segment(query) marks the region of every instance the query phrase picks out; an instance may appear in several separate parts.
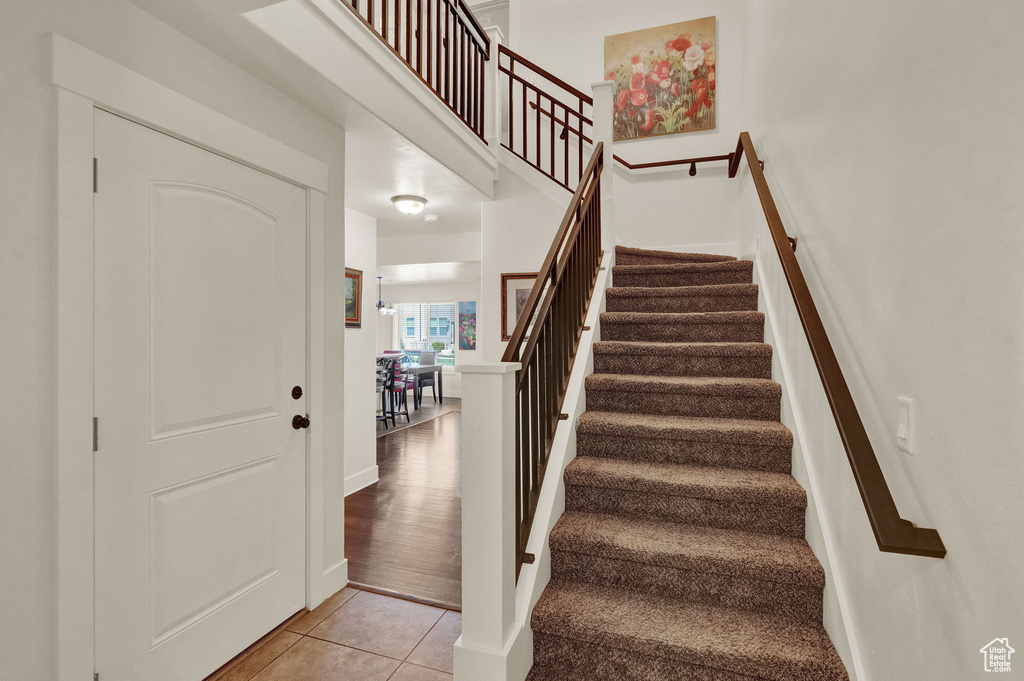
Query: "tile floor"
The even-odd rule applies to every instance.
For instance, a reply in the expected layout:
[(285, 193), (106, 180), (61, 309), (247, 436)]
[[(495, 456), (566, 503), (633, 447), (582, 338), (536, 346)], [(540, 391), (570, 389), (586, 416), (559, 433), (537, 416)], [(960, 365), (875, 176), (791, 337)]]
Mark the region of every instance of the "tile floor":
[(453, 664), (452, 646), (462, 630), (460, 613), (347, 587), (333, 596), (307, 615), (288, 624), (286, 628), (206, 681), (451, 681)]

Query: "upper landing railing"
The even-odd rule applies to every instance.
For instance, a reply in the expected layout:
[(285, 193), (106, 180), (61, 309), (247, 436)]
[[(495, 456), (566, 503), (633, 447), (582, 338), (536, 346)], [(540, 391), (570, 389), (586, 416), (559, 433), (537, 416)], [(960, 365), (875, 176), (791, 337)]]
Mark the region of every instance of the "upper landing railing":
[(348, 0), (344, 3), (480, 138), (484, 140), (485, 102), (485, 65), (490, 57), (490, 42), (485, 32), (463, 0)]

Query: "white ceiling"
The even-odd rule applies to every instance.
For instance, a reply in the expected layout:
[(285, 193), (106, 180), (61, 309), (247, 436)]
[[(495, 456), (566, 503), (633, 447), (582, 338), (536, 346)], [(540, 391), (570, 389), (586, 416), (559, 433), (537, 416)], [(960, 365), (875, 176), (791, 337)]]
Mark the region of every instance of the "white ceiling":
[[(275, 41), (241, 17), (244, 12), (275, 4), (281, 0), (228, 0), (213, 2), (206, 0), (131, 0), (136, 4), (236, 64), (244, 64), (248, 71), (346, 129), (346, 206), (376, 218), (381, 236), (398, 236), (409, 233), (424, 234), (445, 234), (479, 230), (479, 205), (486, 197), (446, 167), (414, 145)], [(413, 194), (425, 197), (429, 201), (424, 213), (417, 216), (405, 216), (394, 210), (389, 197), (399, 194)], [(424, 223), (423, 214), (440, 215), (437, 223)]]
[(467, 282), (474, 282), (480, 280), (480, 261), (468, 261), (466, 262), (449, 262), (416, 264), (382, 265), (377, 267), (377, 275), (383, 277), (383, 281), (389, 285), (416, 285)]
[[(409, 142), (389, 127), (378, 123), (362, 125), (358, 131), (346, 133), (346, 205), (350, 208), (378, 219), (378, 235), (384, 237), (412, 234), (447, 234), (480, 230), (480, 203), (486, 198), (476, 189), (453, 172)], [(414, 216), (403, 215), (394, 208), (389, 198), (399, 194), (410, 194), (424, 197), (428, 202), (422, 213)], [(438, 215), (440, 219), (433, 223), (425, 223), (424, 216), (428, 214)]]

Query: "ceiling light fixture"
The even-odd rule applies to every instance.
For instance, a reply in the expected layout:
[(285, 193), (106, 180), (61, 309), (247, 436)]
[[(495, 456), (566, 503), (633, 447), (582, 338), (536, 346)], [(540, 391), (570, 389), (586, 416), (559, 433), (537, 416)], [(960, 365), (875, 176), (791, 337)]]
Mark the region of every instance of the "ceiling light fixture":
[(433, 223), (439, 221), (440, 217), (434, 214), (429, 214), (424, 216), (424, 221), (429, 223)]
[(390, 198), (397, 210), (405, 214), (414, 215), (422, 211), (427, 202), (425, 198), (412, 195), (398, 195)]
[(384, 302), (382, 299), (382, 277), (378, 275), (378, 301), (376, 305), (377, 313), (382, 316), (393, 315), (397, 312), (390, 302)]

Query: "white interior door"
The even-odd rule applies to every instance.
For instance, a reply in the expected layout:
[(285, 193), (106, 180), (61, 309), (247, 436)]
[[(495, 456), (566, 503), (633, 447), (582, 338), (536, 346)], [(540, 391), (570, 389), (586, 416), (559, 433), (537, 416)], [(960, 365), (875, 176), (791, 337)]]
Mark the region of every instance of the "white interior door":
[(99, 169), (95, 209), (95, 398), (99, 446), (95, 455), (96, 541), (96, 663), (103, 681), (198, 681), (304, 606), (305, 588), (305, 431), (292, 428), (293, 415), (306, 415), (305, 398), (293, 399), (293, 386), (306, 387), (306, 193), (301, 188), (98, 109), (94, 131)]

